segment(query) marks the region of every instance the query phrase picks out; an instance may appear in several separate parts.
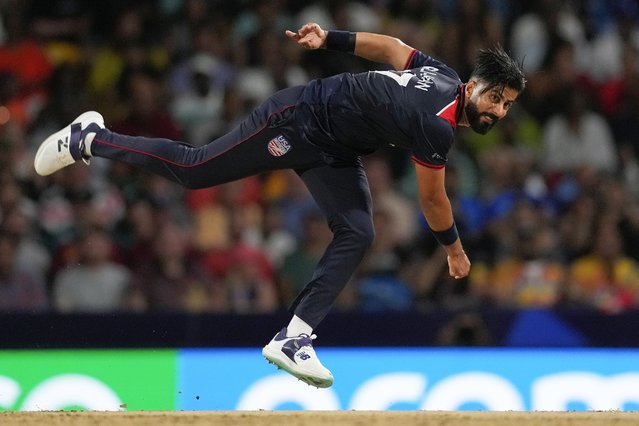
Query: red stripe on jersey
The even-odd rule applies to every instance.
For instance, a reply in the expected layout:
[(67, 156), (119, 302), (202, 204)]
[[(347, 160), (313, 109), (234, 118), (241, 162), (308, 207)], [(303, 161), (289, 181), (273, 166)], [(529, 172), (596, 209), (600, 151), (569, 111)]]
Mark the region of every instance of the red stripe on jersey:
[(411, 62), (417, 51), (416, 49), (413, 49), (410, 54), (404, 65), (403, 70), (409, 69), (408, 67), (410, 66)]
[(434, 169), (441, 169), (445, 167), (445, 165), (440, 165), (430, 164), (422, 161), (418, 159), (414, 156), (412, 156), (411, 159), (414, 162), (422, 166), (423, 166)]
[(444, 119), (449, 122), (454, 130), (457, 126), (457, 119), (456, 115), (459, 102), (459, 97), (455, 97), (457, 98), (451, 102), (439, 111), (436, 115)]

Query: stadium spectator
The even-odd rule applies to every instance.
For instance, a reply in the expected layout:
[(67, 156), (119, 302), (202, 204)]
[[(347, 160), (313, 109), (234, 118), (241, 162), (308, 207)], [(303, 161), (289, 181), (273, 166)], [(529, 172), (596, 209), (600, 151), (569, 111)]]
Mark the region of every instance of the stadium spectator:
[(5, 39), (0, 46), (0, 101), (3, 108), (0, 117), (0, 124), (5, 125), (9, 119), (24, 129), (31, 125), (47, 98), (46, 85), (54, 70), (54, 66), (41, 43), (35, 38), (23, 20), (24, 7), (28, 6), (17, 3), (15, 7), (4, 7), (2, 15), (6, 30)]
[(279, 272), (280, 280), (281, 297), (285, 305), (290, 303), (294, 298), (303, 288), (312, 276), (315, 266), (320, 259), (331, 239), (330, 231), (321, 214), (317, 209), (306, 213), (302, 220), (302, 236), (297, 248), (284, 258), (283, 264)]
[[(602, 24), (591, 43), (591, 60), (589, 69), (592, 76), (596, 81), (601, 82), (617, 79), (623, 75), (625, 66), (624, 61), (625, 52), (627, 48), (635, 49), (639, 48), (639, 6), (635, 1), (622, 1), (598, 2), (602, 3), (595, 19), (608, 15), (613, 18)], [(603, 8), (607, 8), (606, 13), (601, 13)]]
[(165, 103), (164, 83), (162, 74), (150, 66), (143, 66), (138, 68), (130, 69), (122, 77), (123, 88), (125, 95), (125, 104), (130, 108), (122, 119), (115, 122), (113, 126), (115, 131), (123, 133), (133, 133), (150, 137), (182, 138), (182, 132), (172, 119)]
[(74, 204), (78, 205), (85, 196), (86, 192), (76, 194), (72, 192), (66, 193), (61, 185), (50, 185), (39, 194), (38, 205), (38, 215), (40, 230), (47, 245), (52, 251), (70, 242), (76, 237), (80, 230), (79, 226), (74, 226)]
[(272, 275), (264, 273), (263, 266), (265, 260), (263, 253), (249, 246), (236, 246), (231, 250), (228, 268), (225, 272), (224, 280), (229, 290), (231, 311), (239, 314), (258, 313), (273, 313), (277, 311), (279, 306), (275, 283)]
[(316, 212), (319, 208), (300, 178), (293, 171), (285, 171), (277, 175), (283, 180), (282, 184), (283, 188), (271, 195), (273, 204), (281, 211), (283, 228), (292, 235), (299, 242), (303, 241), (304, 235), (304, 221), (308, 214)]
[(40, 242), (38, 236), (34, 234), (35, 227), (30, 217), (21, 208), (5, 209), (3, 207), (0, 229), (15, 238), (15, 263), (17, 268), (29, 270), (34, 274), (41, 277), (44, 280), (47, 276), (51, 260), (51, 255), (44, 245)]
[(43, 312), (49, 309), (49, 303), (44, 278), (31, 268), (20, 265), (16, 262), (17, 249), (17, 242), (15, 238), (6, 232), (0, 230), (0, 313), (22, 312), (25, 313), (29, 312), (34, 313)]
[(579, 87), (573, 86), (564, 93), (561, 112), (551, 117), (545, 124), (542, 130), (543, 150), (542, 166), (547, 176), (553, 179), (564, 174), (572, 172), (582, 167), (591, 167), (597, 170), (610, 173), (614, 171), (618, 161), (616, 148), (610, 126), (601, 115), (592, 110), (589, 106), (587, 97)]
[(608, 313), (617, 313), (629, 308), (636, 307), (639, 293), (639, 265), (635, 260), (625, 256), (622, 250), (623, 246), (621, 236), (615, 222), (604, 217), (598, 223), (592, 248), (589, 252), (575, 260), (570, 267), (568, 302), (589, 307)]
[(498, 223), (502, 251), (493, 264), (482, 264), (471, 276), (471, 284), (474, 292), (486, 300), (499, 306), (510, 308), (549, 308), (555, 306), (562, 299), (566, 274), (560, 249), (560, 241), (549, 217), (544, 212), (540, 207), (527, 200), (518, 200), (507, 216)]
[(287, 231), (283, 227), (282, 217), (280, 209), (273, 204), (265, 203), (263, 211), (262, 224), (260, 233), (253, 236), (254, 245), (263, 248), (266, 255), (269, 261), (277, 271), (281, 268), (285, 258), (297, 248), (297, 242), (293, 236)]
[(136, 264), (132, 290), (128, 293), (129, 302), (137, 303), (136, 310), (201, 313), (202, 312), (226, 312), (229, 308), (229, 300), (225, 286), (206, 272), (192, 248), (190, 232), (182, 226), (172, 222), (163, 223), (156, 233), (152, 243), (152, 257), (146, 262)]
[(173, 95), (173, 100), (170, 107), (174, 120), (185, 130), (187, 139), (192, 144), (198, 146), (206, 144), (224, 129), (227, 123), (224, 119), (225, 92), (232, 83), (233, 79), (232, 69), (230, 65), (224, 58), (224, 51), (227, 41), (218, 24), (211, 22), (205, 22), (198, 28), (194, 39), (196, 44), (194, 53), (172, 68), (170, 78), (170, 89)]
[(84, 313), (101, 313), (124, 310), (125, 306), (125, 296), (130, 283), (131, 275), (129, 270), (121, 265), (114, 263), (110, 260), (113, 242), (109, 234), (105, 230), (94, 227), (86, 231), (81, 237), (79, 264), (70, 265), (59, 271), (54, 277), (53, 290), (53, 300), (56, 310), (63, 313), (79, 312)]
[(546, 54), (541, 71), (530, 75), (530, 90), (525, 95), (525, 102), (527, 109), (534, 118), (543, 125), (551, 117), (565, 110), (567, 94), (574, 90), (578, 90), (589, 95), (595, 90), (588, 75), (580, 70), (578, 66), (576, 48), (573, 42), (563, 38), (554, 38)]
[[(132, 92), (137, 89), (127, 79), (132, 70), (147, 68), (155, 70), (164, 69), (169, 59), (168, 54), (159, 44), (156, 33), (153, 37), (148, 36), (149, 30), (145, 25), (145, 15), (144, 6), (133, 4), (122, 9), (118, 8), (108, 11), (117, 13), (113, 27), (108, 29), (108, 36), (106, 40), (97, 45), (89, 63), (88, 77), (85, 86), (93, 97), (93, 102), (102, 107), (107, 115), (116, 119), (120, 119), (141, 95), (133, 95)], [(132, 94), (133, 98), (127, 98), (128, 94)], [(102, 22), (102, 16), (96, 22)], [(160, 94), (156, 86), (156, 94)], [(138, 87), (138, 91), (143, 90)], [(124, 103), (120, 102), (124, 98)]]
[(571, 261), (585, 254), (590, 250), (591, 239), (598, 219), (597, 208), (597, 201), (595, 197), (584, 194), (578, 196), (574, 201), (568, 205), (560, 219), (560, 234), (563, 240), (563, 251), (567, 261)]
[(388, 162), (384, 157), (378, 156), (370, 156), (365, 159), (364, 166), (366, 170), (372, 195), (375, 200), (376, 206), (383, 210), (386, 217), (386, 226), (393, 230), (389, 237), (394, 238), (393, 245), (405, 245), (411, 243), (416, 231), (419, 218), (419, 212), (415, 205), (396, 189), (396, 184), (393, 180)]
[(412, 289), (407, 280), (405, 256), (400, 250), (400, 233), (395, 232), (394, 213), (385, 205), (375, 207), (373, 214), (376, 238), (364, 257), (356, 273), (353, 284), (356, 288), (356, 309), (365, 312), (409, 311), (413, 308), (414, 298)]
[[(201, 34), (201, 30), (207, 27), (211, 28), (218, 25), (221, 25), (225, 17), (223, 11), (219, 8), (213, 13), (211, 1), (203, 0), (185, 0), (180, 2), (178, 10), (169, 19), (168, 29), (171, 51), (170, 55), (174, 61), (179, 62), (197, 51), (201, 41), (198, 36)], [(212, 15), (216, 16), (219, 22), (211, 22)], [(176, 69), (182, 68), (178, 65)]]
[(123, 253), (122, 257), (125, 265), (129, 268), (133, 269), (140, 265), (146, 264), (151, 261), (153, 254), (153, 241), (156, 235), (163, 214), (160, 208), (148, 197), (142, 196), (131, 201), (127, 207), (126, 215), (114, 228), (114, 241), (121, 249)]
[[(531, 84), (534, 84), (534, 77), (537, 71), (547, 69), (548, 61), (553, 55), (553, 50), (561, 44), (560, 40), (566, 41), (577, 49), (577, 64), (586, 62), (588, 48), (586, 38), (585, 24), (580, 20), (576, 10), (571, 3), (560, 0), (543, 0), (523, 6), (525, 12), (513, 19), (509, 41), (517, 58), (526, 58), (523, 62), (524, 70), (531, 78)], [(545, 80), (560, 77), (560, 79), (567, 76), (566, 74), (560, 75), (549, 74), (541, 77)], [(562, 67), (558, 69), (566, 70), (569, 68)]]

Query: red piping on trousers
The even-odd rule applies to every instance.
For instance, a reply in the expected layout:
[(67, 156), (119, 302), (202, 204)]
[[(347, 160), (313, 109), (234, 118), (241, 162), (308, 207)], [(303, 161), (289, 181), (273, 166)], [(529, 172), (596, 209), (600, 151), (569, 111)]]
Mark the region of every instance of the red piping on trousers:
[(191, 168), (199, 166), (208, 162), (220, 156), (256, 135), (258, 134), (266, 128), (271, 117), (275, 114), (280, 113), (295, 106), (296, 105), (289, 105), (280, 110), (272, 113), (267, 117), (266, 122), (262, 127), (247, 137), (234, 144), (223, 151), (198, 163), (190, 165), (181, 164), (159, 156), (129, 147), (120, 146), (104, 140), (96, 138), (93, 140), (101, 144), (136, 153), (155, 158), (167, 163), (180, 167), (187, 168)]

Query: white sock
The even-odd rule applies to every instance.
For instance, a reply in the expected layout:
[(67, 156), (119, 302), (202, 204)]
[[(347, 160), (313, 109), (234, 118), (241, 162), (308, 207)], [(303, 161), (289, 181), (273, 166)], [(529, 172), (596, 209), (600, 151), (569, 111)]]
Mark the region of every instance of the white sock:
[(84, 155), (91, 157), (92, 156), (91, 149), (91, 145), (96, 135), (96, 133), (90, 132), (92, 133), (88, 133), (84, 139)]
[(296, 315), (294, 315), (287, 327), (287, 337), (291, 337), (298, 336), (301, 334), (306, 334), (310, 336), (312, 334), (313, 328)]

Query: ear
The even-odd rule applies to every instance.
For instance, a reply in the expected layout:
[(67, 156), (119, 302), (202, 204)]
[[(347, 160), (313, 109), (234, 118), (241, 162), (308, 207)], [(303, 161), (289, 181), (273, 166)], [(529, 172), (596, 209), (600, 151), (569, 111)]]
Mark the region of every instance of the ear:
[(465, 94), (466, 98), (470, 98), (472, 95), (477, 86), (477, 82), (474, 80), (470, 80), (466, 83), (465, 90)]

